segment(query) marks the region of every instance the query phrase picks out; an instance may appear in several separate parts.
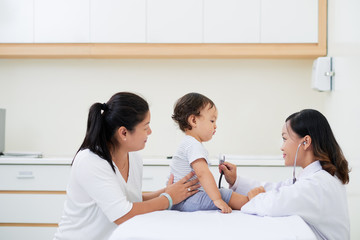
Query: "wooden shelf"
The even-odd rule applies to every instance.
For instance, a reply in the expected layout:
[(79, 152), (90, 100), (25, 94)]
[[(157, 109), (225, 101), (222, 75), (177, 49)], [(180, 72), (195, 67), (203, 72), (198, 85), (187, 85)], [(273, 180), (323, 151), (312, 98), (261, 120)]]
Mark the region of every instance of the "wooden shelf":
[(58, 227), (58, 224), (56, 223), (0, 223), (0, 227)]
[(321, 46), (321, 44), (0, 44), (0, 57), (3, 58), (314, 58), (326, 55), (326, 46)]
[(315, 58), (327, 55), (327, 0), (319, 0), (319, 8), (318, 43), (290, 44), (263, 44), (259, 43), (249, 44), (167, 44), (133, 43), (68, 43), (56, 43), (52, 44), (48, 43), (40, 44), (36, 43), (20, 44), (11, 43), (7, 44), (0, 44), (0, 58)]

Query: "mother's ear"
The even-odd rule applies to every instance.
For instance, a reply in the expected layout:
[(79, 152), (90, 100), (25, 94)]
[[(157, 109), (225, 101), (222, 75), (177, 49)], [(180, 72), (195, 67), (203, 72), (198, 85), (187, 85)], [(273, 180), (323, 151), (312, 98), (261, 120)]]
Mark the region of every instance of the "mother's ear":
[(117, 135), (119, 139), (117, 140), (121, 141), (119, 140), (123, 141), (126, 141), (127, 134), (128, 130), (123, 126), (121, 126), (117, 131)]

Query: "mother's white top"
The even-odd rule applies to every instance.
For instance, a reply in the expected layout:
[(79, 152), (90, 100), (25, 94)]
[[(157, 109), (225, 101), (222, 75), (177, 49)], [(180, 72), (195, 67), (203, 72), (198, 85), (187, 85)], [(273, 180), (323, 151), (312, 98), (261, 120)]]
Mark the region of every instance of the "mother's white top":
[(142, 201), (142, 194), (141, 190), (142, 184), (142, 158), (136, 153), (129, 153), (129, 173), (128, 180), (126, 183), (115, 164), (116, 175), (108, 162), (104, 160), (89, 150), (81, 150), (76, 156), (72, 168), (67, 190), (67, 198), (64, 205), (64, 210), (54, 239), (78, 239), (97, 240), (108, 239), (112, 232), (117, 226), (114, 221), (128, 213), (132, 208), (132, 202), (138, 202)]
[(304, 168), (294, 185), (291, 179), (277, 183), (262, 183), (255, 181), (238, 177), (232, 189), (237, 192), (245, 195), (253, 188), (261, 185), (265, 187), (266, 192), (258, 195), (242, 207), (242, 212), (250, 214), (254, 214), (262, 216), (280, 216), (299, 215), (311, 228), (317, 236), (318, 239), (350, 239), (350, 226), (345, 185), (340, 182), (338, 178), (332, 176), (322, 168), (319, 161), (316, 161)]

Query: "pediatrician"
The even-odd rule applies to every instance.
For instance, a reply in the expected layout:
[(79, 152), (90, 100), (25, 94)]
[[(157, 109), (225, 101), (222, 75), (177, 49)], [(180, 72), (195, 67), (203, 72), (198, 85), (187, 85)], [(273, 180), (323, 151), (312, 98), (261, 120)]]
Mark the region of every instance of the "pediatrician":
[[(236, 176), (236, 165), (226, 162), (219, 167), (224, 173), (226, 179), (231, 189), (246, 196), (250, 190), (257, 186), (257, 191), (267, 191), (257, 195), (241, 209), (244, 213), (275, 217), (293, 215), (299, 215), (310, 227), (319, 239), (339, 239), (343, 240), (350, 239), (350, 228), (346, 193), (344, 184), (349, 183), (349, 173), (348, 164), (335, 138), (327, 120), (320, 112), (310, 109), (306, 109), (291, 115), (286, 119), (282, 132), (283, 144), (281, 148), (286, 167), (294, 165), (293, 178), (277, 183), (262, 183)], [(304, 169), (299, 176), (295, 177), (295, 166), (299, 166)]]
[(150, 111), (147, 103), (143, 98), (131, 93), (121, 92), (116, 94), (106, 103), (96, 103), (92, 105), (89, 111), (87, 129), (85, 138), (73, 161), (70, 178), (67, 189), (67, 196), (62, 217), (54, 239), (98, 240), (107, 239), (118, 225), (136, 215), (167, 209), (196, 193), (198, 187), (197, 180), (187, 182), (194, 174), (189, 174), (177, 183), (172, 184), (173, 176), (170, 180), (167, 187), (158, 191), (150, 193), (142, 193), (142, 158), (135, 152), (144, 148), (149, 134), (151, 134), (150, 121)]

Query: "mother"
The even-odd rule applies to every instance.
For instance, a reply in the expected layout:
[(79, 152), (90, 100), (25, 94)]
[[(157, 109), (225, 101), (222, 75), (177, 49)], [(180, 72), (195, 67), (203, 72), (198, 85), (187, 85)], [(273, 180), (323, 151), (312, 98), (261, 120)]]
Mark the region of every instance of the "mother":
[(172, 204), (176, 204), (197, 192), (197, 180), (187, 182), (192, 176), (191, 173), (173, 185), (171, 177), (167, 187), (158, 191), (146, 194), (141, 192), (142, 182), (142, 160), (136, 151), (143, 149), (147, 140), (148, 135), (151, 134), (150, 121), (150, 111), (146, 101), (133, 93), (121, 92), (114, 94), (106, 104), (96, 103), (91, 106), (88, 117), (87, 129), (85, 138), (73, 161), (71, 173), (67, 189), (67, 196), (62, 217), (54, 239), (93, 239), (99, 240), (108, 238), (117, 225), (137, 215), (159, 210), (170, 209)]
[(348, 164), (335, 138), (327, 120), (320, 112), (310, 109), (306, 109), (291, 115), (287, 118), (282, 130), (283, 144), (281, 148), (286, 166), (299, 166), (304, 169), (298, 178), (293, 178), (277, 183), (262, 183), (236, 176), (236, 166), (226, 162), (220, 167), (232, 189), (237, 192), (245, 195), (249, 192), (250, 197), (255, 190), (250, 189), (259, 186), (258, 193), (264, 190), (267, 192), (259, 194), (241, 208), (243, 212), (263, 216), (276, 216), (299, 215), (308, 224), (319, 239), (350, 239), (349, 228), (350, 228), (346, 193), (344, 184), (349, 183), (349, 173)]

